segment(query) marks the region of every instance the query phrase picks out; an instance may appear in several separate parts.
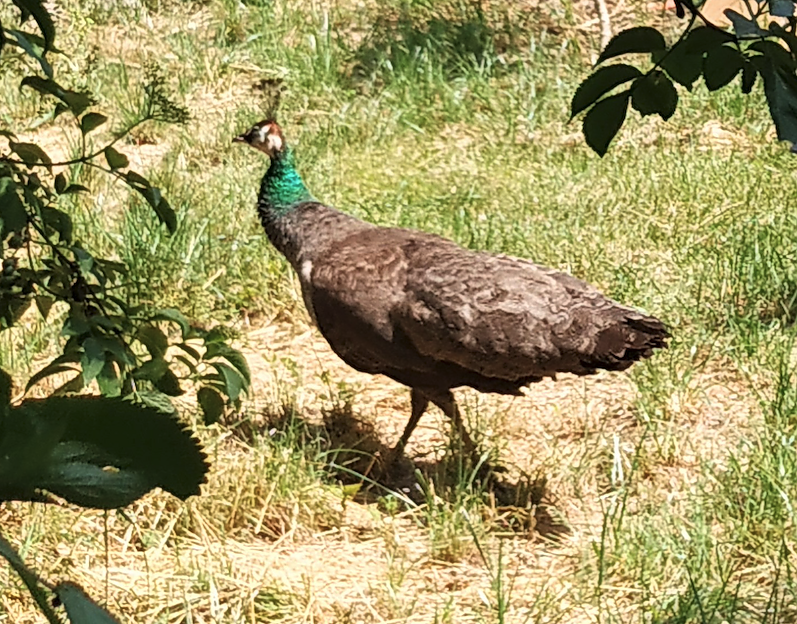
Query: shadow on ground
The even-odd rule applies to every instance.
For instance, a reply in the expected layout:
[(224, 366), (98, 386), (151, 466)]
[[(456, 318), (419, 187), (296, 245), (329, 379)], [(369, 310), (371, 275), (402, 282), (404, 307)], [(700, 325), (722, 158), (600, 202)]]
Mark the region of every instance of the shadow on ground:
[(556, 508), (554, 498), (547, 488), (546, 477), (522, 474), (512, 482), (508, 476), (509, 471), (497, 465), (473, 466), (458, 449), (457, 441), (451, 441), (448, 448), (427, 458), (401, 456), (391, 464), (387, 462), (391, 449), (379, 437), (372, 423), (363, 420), (354, 413), (350, 404), (342, 404), (334, 408), (322, 411), (323, 423), (311, 422), (288, 404), (275, 411), (263, 413), (261, 422), (241, 421), (233, 427), (234, 433), (249, 444), (264, 434), (287, 433), (294, 444), (322, 462), (330, 477), (345, 486), (359, 486), (353, 498), (357, 503), (370, 504), (390, 496), (410, 507), (427, 503), (434, 497), (453, 503), (464, 495), (479, 497), (483, 504), (481, 516), (499, 532), (556, 539), (571, 532), (570, 528)]

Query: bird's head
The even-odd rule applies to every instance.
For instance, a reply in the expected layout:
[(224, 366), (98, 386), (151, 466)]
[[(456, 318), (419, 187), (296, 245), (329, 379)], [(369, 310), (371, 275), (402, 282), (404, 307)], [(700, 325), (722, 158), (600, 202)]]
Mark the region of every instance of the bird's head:
[(283, 134), (281, 129), (277, 122), (272, 119), (268, 119), (257, 123), (244, 133), (234, 138), (232, 142), (244, 142), (268, 155), (272, 159), (277, 157), (286, 150), (286, 146)]

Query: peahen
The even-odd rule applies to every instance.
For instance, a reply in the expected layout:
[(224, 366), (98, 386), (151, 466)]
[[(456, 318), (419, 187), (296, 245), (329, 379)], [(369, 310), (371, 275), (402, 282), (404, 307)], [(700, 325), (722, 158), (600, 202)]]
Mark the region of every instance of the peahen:
[(522, 387), (563, 372), (589, 376), (599, 369), (619, 371), (667, 346), (668, 331), (662, 321), (610, 300), (593, 287), (567, 274), (515, 257), (467, 250), (442, 237), (409, 229), (378, 227), (345, 214), (314, 199), (297, 171), (294, 156), (278, 123), (266, 119), (233, 140), (247, 143), (270, 157), (270, 167), (262, 180), (258, 200), (258, 214), (272, 244), (284, 255), (298, 274), (307, 311), (335, 353), (353, 368), (366, 373), (385, 375), (411, 388), (411, 416), (393, 454), (400, 454), (430, 402), (439, 407), (452, 421), (464, 446), (473, 454), (476, 449), (465, 428), (451, 389), (466, 385), (483, 392), (519, 395)]

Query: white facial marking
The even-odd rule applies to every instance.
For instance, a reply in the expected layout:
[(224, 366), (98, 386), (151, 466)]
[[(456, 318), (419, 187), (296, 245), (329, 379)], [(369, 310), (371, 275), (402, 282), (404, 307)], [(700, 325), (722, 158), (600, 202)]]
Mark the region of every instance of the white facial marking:
[(266, 141), (267, 137), (268, 130), (268, 126), (263, 126), (258, 129), (258, 143), (263, 143)]
[(275, 154), (282, 150), (282, 140), (278, 134), (268, 134), (266, 138), (266, 144), (267, 150), (271, 153)]

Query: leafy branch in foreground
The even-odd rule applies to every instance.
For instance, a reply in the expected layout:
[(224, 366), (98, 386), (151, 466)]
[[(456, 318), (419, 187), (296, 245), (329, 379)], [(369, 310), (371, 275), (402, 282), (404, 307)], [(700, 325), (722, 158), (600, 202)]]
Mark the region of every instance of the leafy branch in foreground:
[(688, 17), (688, 23), (678, 39), (669, 47), (661, 31), (645, 26), (624, 30), (613, 38), (599, 56), (597, 64), (628, 54), (650, 55), (649, 67), (645, 72), (632, 65), (621, 63), (601, 67), (581, 83), (571, 102), (571, 118), (584, 112), (583, 131), (587, 144), (602, 157), (626, 120), (629, 105), (643, 116), (656, 114), (666, 121), (674, 114), (679, 101), (675, 82), (690, 91), (701, 76), (709, 91), (721, 89), (741, 75), (741, 92), (750, 94), (757, 78), (761, 76), (768, 107), (779, 138), (797, 144), (797, 19), (795, 15), (795, 0), (765, 0), (748, 4), (749, 14), (743, 15), (731, 9), (724, 11), (734, 28), (731, 33), (711, 22), (701, 13), (698, 2), (691, 0), (674, 0), (679, 17)]
[[(209, 466), (197, 440), (179, 423), (171, 398), (185, 393), (185, 384), (193, 384), (206, 422), (216, 421), (230, 405), (237, 409), (252, 380), (244, 357), (228, 343), (233, 335), (221, 326), (208, 330), (190, 322), (182, 313), (137, 300), (138, 287), (130, 283), (126, 264), (98, 255), (85, 245), (73, 224), (72, 212), (81, 208), (80, 197), (92, 192), (79, 182), (81, 172), (88, 168), (110, 176), (134, 190), (171, 234), (181, 226), (163, 191), (133, 169), (116, 144), (145, 122), (186, 123), (189, 112), (170, 98), (163, 75), (153, 67), (147, 68), (142, 94), (132, 111), (125, 111), (126, 123), (103, 141), (97, 140), (109, 117), (93, 109), (97, 103), (89, 92), (70, 89), (57, 82), (46, 54), (56, 52), (54, 24), (42, 0), (13, 0), (24, 22), (32, 16), (42, 35), (0, 25), (0, 53), (34, 59), (37, 74), (21, 77), (20, 89), (34, 91), (55, 104), (45, 122), (66, 114), (71, 117), (77, 155), (56, 163), (38, 143), (18, 140), (14, 129), (0, 129), (0, 332), (16, 327), (25, 334), (31, 325), (19, 322), (31, 307), (43, 320), (58, 314), (63, 320), (59, 344), (62, 353), (28, 380), (25, 391), (46, 378), (60, 375), (60, 385), (46, 399), (26, 399), (14, 405), (11, 376), (0, 368), (0, 505), (7, 501), (67, 502), (83, 507), (110, 509), (127, 506), (157, 486), (183, 499), (199, 493)], [(55, 604), (62, 605), (69, 620), (83, 624), (108, 624), (119, 622), (70, 581), (52, 585), (28, 568), (1, 532), (0, 552), (24, 582), (43, 614), (53, 624), (64, 621)], [(95, 385), (102, 396), (65, 396)]]

